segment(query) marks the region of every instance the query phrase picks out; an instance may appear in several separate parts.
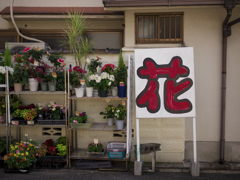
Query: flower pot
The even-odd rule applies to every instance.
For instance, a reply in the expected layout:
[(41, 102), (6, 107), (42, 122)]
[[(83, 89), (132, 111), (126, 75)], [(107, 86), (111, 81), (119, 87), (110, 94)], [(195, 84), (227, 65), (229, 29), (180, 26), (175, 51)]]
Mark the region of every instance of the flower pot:
[(98, 93), (101, 98), (102, 97), (107, 97), (107, 93), (108, 91), (101, 88), (98, 90)]
[(116, 125), (118, 130), (122, 130), (124, 127), (124, 120), (116, 120)]
[(46, 82), (42, 82), (40, 83), (41, 85), (41, 90), (43, 91), (47, 91), (48, 89), (48, 83)]
[(112, 96), (118, 96), (118, 88), (117, 87), (113, 87), (112, 90)]
[(118, 86), (118, 96), (121, 97), (126, 97), (126, 94), (127, 86)]
[(84, 89), (86, 88), (73, 88), (75, 89), (76, 97), (83, 97), (84, 95)]
[(48, 82), (48, 88), (50, 92), (52, 92), (56, 91), (56, 83), (54, 82)]
[(22, 84), (20, 83), (14, 83), (14, 91), (17, 92), (21, 92), (22, 90)]
[(3, 116), (0, 116), (0, 124), (3, 124), (4, 121)]
[(86, 87), (86, 96), (88, 97), (92, 97), (93, 95), (93, 87)]
[(113, 126), (114, 122), (114, 118), (107, 118), (108, 122), (108, 126)]
[(93, 89), (93, 97), (97, 97), (98, 95), (98, 90), (97, 89)]
[(30, 91), (37, 91), (38, 90), (38, 86), (39, 84), (37, 80), (33, 78), (28, 78), (29, 86)]

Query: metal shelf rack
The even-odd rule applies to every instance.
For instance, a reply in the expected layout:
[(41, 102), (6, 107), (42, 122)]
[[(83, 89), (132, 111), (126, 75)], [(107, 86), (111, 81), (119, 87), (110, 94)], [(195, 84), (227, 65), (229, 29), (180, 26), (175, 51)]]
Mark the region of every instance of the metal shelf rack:
[[(127, 97), (123, 98), (108, 96), (110, 97), (83, 97), (79, 98), (75, 96), (70, 96), (70, 90), (68, 87), (68, 104), (70, 104), (69, 100), (70, 101), (75, 100), (73, 101), (84, 100), (92, 100), (96, 101), (97, 100), (109, 102), (112, 101), (127, 101), (127, 123), (125, 124), (125, 128), (122, 130), (117, 130), (116, 126), (109, 126), (108, 127), (106, 123), (93, 123), (92, 127), (89, 129), (78, 129), (70, 128), (70, 125), (68, 125), (70, 141), (69, 139), (69, 167), (71, 167), (71, 160), (74, 159), (86, 159), (101, 160), (122, 161), (126, 161), (126, 169), (128, 168), (127, 165), (130, 158), (131, 149), (132, 143), (132, 106), (131, 104), (133, 84), (132, 83), (133, 63), (133, 59), (130, 55), (129, 57), (128, 64), (128, 74), (127, 93)], [(85, 149), (79, 149), (77, 146), (77, 131), (105, 131), (120, 132), (124, 132), (126, 135), (126, 143), (127, 145), (125, 158), (121, 159), (112, 159), (108, 158), (108, 154), (106, 152), (104, 157), (89, 157), (87, 154), (87, 150)], [(70, 119), (70, 114), (71, 110), (70, 108), (68, 109), (69, 113), (68, 114)], [(69, 83), (69, 79), (68, 78), (68, 83)], [(75, 142), (72, 141), (75, 140)], [(69, 73), (68, 76), (69, 78)], [(69, 84), (68, 85), (69, 88)]]

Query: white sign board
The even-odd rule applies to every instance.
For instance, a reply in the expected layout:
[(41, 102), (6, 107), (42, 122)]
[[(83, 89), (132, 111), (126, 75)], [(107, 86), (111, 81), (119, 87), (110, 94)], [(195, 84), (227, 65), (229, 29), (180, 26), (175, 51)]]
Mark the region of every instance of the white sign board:
[(136, 105), (136, 118), (142, 118), (187, 117), (195, 117), (195, 93), (194, 70), (194, 62), (193, 47), (187, 47), (185, 48), (171, 48), (149, 49), (135, 49), (135, 83)]

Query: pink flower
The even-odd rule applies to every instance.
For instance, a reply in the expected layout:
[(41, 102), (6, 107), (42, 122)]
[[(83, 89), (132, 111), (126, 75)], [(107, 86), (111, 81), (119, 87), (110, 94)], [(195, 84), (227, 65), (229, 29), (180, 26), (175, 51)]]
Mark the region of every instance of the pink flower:
[(57, 107), (56, 103), (55, 105), (54, 103), (53, 108)]
[(72, 69), (69, 69), (69, 73), (73, 72), (72, 71)]
[(26, 47), (23, 51), (24, 52), (28, 52), (31, 48), (30, 47)]
[(58, 61), (60, 63), (64, 63), (64, 60), (59, 58)]
[(36, 156), (38, 156), (38, 153), (36, 153)]
[(19, 153), (19, 150), (16, 150), (16, 153)]
[(101, 58), (97, 56), (96, 56), (99, 61)]

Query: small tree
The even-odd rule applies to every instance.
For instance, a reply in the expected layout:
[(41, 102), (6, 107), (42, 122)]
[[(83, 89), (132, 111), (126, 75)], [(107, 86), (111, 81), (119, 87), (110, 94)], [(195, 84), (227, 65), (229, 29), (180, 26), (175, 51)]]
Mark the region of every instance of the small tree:
[(4, 62), (5, 66), (12, 67), (11, 58), (10, 50), (9, 49), (8, 45), (7, 43), (6, 49), (4, 53)]
[(125, 66), (125, 64), (123, 60), (122, 52), (120, 49), (120, 52), (118, 60), (118, 66), (114, 72), (114, 74), (117, 84), (118, 87), (119, 85), (120, 84), (118, 83), (123, 82), (126, 87), (127, 81), (127, 66)]
[(82, 34), (86, 27), (86, 19), (82, 17), (82, 15), (80, 12), (76, 11), (72, 12), (68, 12), (68, 14), (69, 15), (65, 16), (68, 29), (63, 31), (67, 34), (65, 36), (66, 40), (64, 43), (64, 44), (69, 46), (72, 54), (74, 57), (76, 65), (83, 69), (85, 72), (86, 65), (86, 61), (84, 64), (84, 59), (83, 59), (87, 54), (92, 52), (92, 50), (93, 42), (89, 43), (89, 39), (86, 35)]

